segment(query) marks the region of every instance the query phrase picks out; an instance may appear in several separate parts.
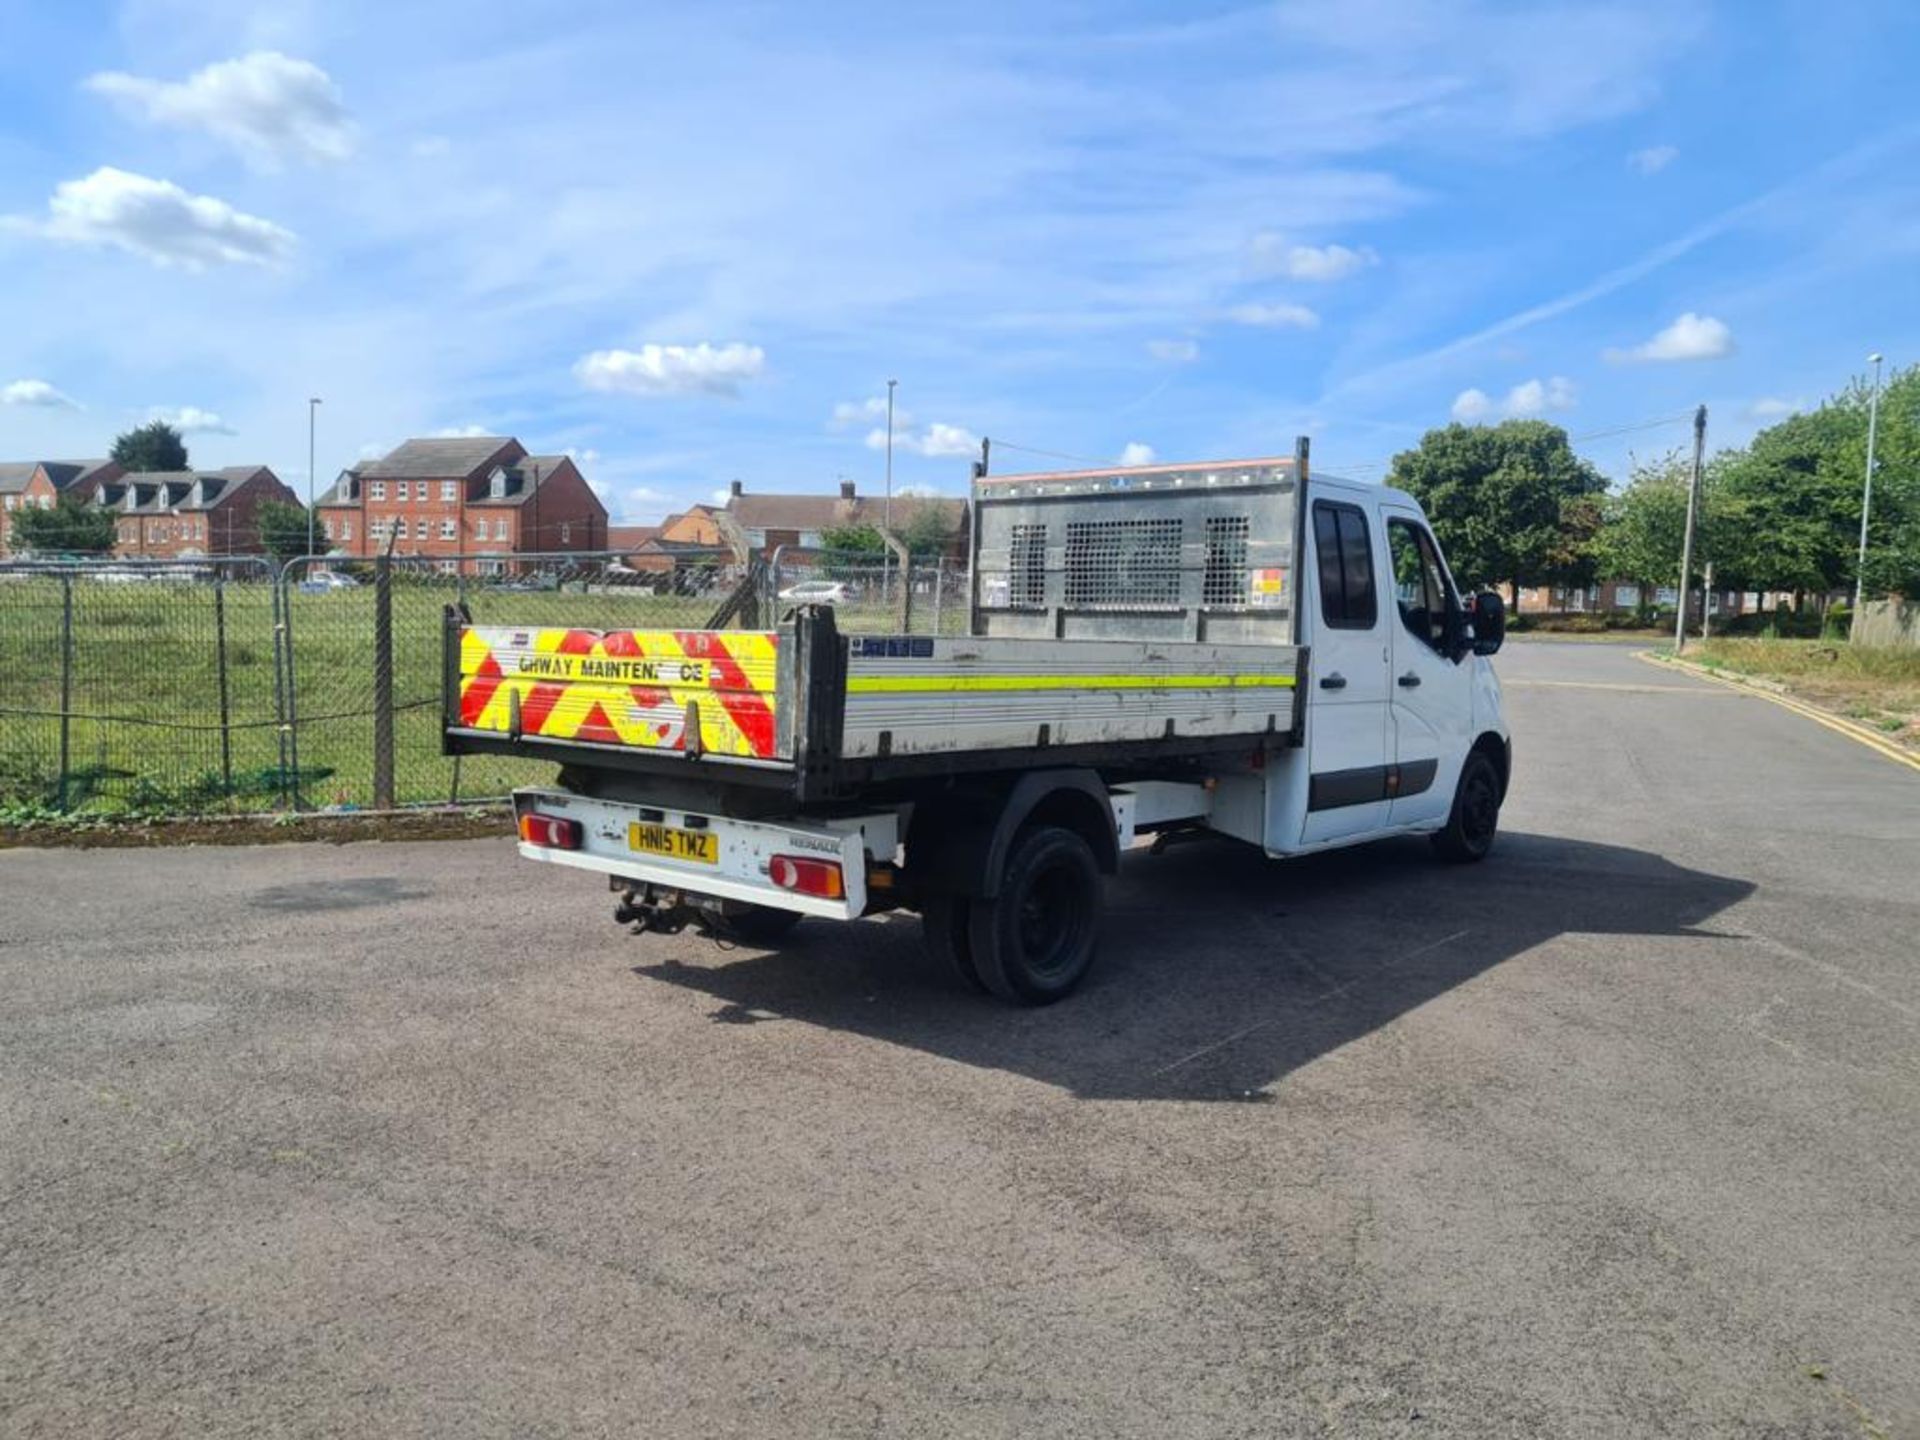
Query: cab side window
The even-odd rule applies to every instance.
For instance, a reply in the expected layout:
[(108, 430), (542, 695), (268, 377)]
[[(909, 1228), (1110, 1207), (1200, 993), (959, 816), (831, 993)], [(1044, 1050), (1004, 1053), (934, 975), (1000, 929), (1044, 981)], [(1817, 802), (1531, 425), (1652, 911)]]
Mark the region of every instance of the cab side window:
[(1448, 589), (1433, 542), (1424, 529), (1409, 520), (1393, 519), (1387, 524), (1396, 600), (1402, 621), (1407, 629), (1436, 652), (1445, 653), (1449, 627)]
[(1366, 630), (1374, 627), (1377, 616), (1376, 592), (1369, 531), (1365, 514), (1358, 506), (1320, 500), (1314, 504), (1313, 515), (1323, 624), (1328, 628)]

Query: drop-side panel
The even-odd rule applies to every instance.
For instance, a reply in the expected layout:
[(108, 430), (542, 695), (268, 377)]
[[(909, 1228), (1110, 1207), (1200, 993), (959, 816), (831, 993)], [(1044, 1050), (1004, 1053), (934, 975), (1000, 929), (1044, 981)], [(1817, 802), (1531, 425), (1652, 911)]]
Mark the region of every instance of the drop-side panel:
[(867, 637), (850, 640), (841, 753), (845, 758), (1157, 740), (1169, 736), (1287, 735), (1294, 726), (1300, 651), (1294, 646), (973, 637)]
[(778, 718), (779, 633), (758, 631), (620, 630), (466, 625), (459, 630), (456, 728), (477, 733), (648, 750), (759, 760), (786, 759)]

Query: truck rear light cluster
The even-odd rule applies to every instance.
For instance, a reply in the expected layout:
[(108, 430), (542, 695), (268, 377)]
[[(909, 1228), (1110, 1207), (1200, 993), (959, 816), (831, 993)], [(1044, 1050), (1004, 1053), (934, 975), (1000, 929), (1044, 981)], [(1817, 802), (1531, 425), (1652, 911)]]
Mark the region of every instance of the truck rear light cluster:
[(519, 832), (522, 840), (535, 846), (564, 850), (579, 850), (582, 843), (582, 827), (576, 820), (528, 811), (519, 817)]
[(840, 899), (845, 897), (844, 877), (840, 863), (803, 856), (775, 855), (768, 863), (768, 877), (774, 885), (785, 890), (828, 899)]

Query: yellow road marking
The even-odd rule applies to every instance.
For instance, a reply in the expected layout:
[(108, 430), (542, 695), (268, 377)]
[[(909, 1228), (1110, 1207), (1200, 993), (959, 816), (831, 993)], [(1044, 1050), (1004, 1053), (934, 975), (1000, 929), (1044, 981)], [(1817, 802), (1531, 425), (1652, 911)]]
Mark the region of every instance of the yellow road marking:
[(1291, 675), (1185, 675), (1158, 677), (1131, 675), (1098, 675), (1086, 676), (1038, 675), (1034, 676), (850, 676), (847, 681), (848, 693), (950, 693), (992, 691), (1056, 690), (1088, 690), (1291, 688), (1297, 683)]
[(1647, 651), (1637, 651), (1635, 657), (1647, 663), (1672, 668), (1746, 695), (1774, 703), (1861, 744), (1919, 773), (1920, 758), (1903, 750), (1863, 727), (1801, 701), (1746, 683), (1719, 675), (1682, 659), (1663, 658)]

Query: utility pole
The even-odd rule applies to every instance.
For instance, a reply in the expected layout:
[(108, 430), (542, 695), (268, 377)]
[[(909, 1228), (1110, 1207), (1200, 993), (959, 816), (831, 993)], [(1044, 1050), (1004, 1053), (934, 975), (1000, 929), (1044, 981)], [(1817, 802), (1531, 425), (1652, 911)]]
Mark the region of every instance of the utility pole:
[(1863, 588), (1877, 432), (1877, 409), (1881, 386), (1882, 355), (1876, 352), (1868, 358), (1874, 369), (1869, 411), (1869, 424), (1863, 497), (1854, 593), (1850, 623), (1850, 635), (1854, 633), (1863, 599)]
[(1694, 421), (1694, 453), (1685, 524), (1676, 624), (1675, 654), (1683, 653), (1684, 645), (1697, 514), (1701, 496), (1707, 416), (1707, 407), (1702, 403), (1696, 410)]
[(323, 401), (318, 397), (309, 397), (309, 491), (307, 513), (307, 556), (314, 554), (316, 482), (315, 467), (315, 419), (317, 408)]

